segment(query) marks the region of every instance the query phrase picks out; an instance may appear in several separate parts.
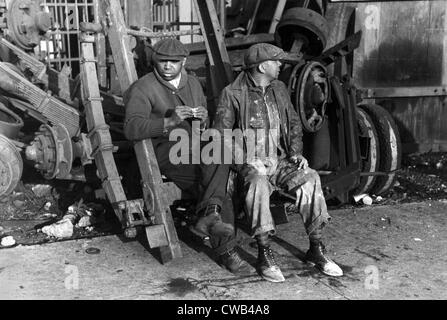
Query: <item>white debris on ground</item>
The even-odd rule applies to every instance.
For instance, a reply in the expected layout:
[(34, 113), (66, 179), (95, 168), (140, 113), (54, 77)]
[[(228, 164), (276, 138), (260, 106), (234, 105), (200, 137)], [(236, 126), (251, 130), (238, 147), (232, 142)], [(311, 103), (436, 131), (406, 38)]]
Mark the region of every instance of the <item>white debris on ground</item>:
[(68, 219), (63, 219), (53, 224), (46, 226), (44, 226), (41, 230), (41, 231), (49, 236), (52, 236), (58, 238), (67, 238), (72, 236), (73, 234), (73, 223)]
[(360, 195), (356, 195), (353, 197), (355, 202), (358, 203), (359, 203), (361, 200), (363, 204), (368, 205), (372, 205), (373, 201), (373, 199), (367, 194), (358, 194)]
[(39, 197), (45, 197), (51, 195), (52, 190), (52, 186), (51, 185), (43, 184), (36, 184), (38, 185), (34, 185), (31, 189), (36, 196)]
[(12, 236), (6, 236), (1, 239), (1, 246), (5, 247), (9, 247), (15, 245), (16, 243), (16, 242)]
[(59, 221), (44, 227), (40, 230), (49, 236), (60, 238), (67, 238), (72, 236), (75, 228), (85, 228), (89, 231), (93, 231), (93, 225), (102, 221), (105, 211), (102, 205), (92, 203), (88, 204), (84, 204), (82, 199), (78, 202), (68, 207), (67, 212)]

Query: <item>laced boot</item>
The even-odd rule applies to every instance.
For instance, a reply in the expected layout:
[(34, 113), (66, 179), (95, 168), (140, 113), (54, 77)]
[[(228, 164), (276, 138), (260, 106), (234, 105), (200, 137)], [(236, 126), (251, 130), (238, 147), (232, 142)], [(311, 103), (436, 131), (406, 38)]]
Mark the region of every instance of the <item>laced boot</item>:
[(211, 236), (228, 237), (232, 236), (234, 233), (234, 227), (230, 224), (223, 222), (220, 214), (221, 210), (220, 206), (216, 205), (208, 205), (202, 213), (200, 217), (195, 226), (196, 229), (203, 233)]
[(269, 245), (260, 245), (258, 242), (258, 259), (257, 264), (258, 270), (261, 276), (266, 280), (272, 282), (281, 282), (286, 281), (279, 267), (276, 262), (272, 251)]
[(326, 251), (324, 246), (322, 242), (318, 241), (317, 243), (311, 243), (310, 249), (307, 251), (305, 259), (309, 263), (315, 266), (323, 273), (330, 276), (337, 277), (342, 276), (343, 272), (341, 268), (333, 261), (325, 255)]
[(251, 271), (251, 269), (247, 262), (245, 262), (234, 248), (233, 248), (221, 255), (220, 256), (220, 262), (222, 266), (223, 266), (231, 272), (234, 273), (245, 273)]

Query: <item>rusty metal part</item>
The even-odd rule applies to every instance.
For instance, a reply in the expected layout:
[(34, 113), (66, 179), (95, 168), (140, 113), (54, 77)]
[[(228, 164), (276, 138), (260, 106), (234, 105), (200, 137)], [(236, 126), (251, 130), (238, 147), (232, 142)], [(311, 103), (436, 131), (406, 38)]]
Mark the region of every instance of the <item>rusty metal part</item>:
[(20, 179), (23, 171), (23, 162), (19, 151), (16, 147), (13, 142), (4, 135), (0, 134), (0, 196), (4, 196), (7, 195), (13, 191)]
[(313, 59), (315, 61), (320, 61), (323, 65), (327, 66), (344, 57), (349, 54), (351, 54), (355, 49), (359, 47), (362, 35), (362, 31), (358, 31), (341, 42), (323, 52), (321, 55)]
[(23, 0), (12, 0), (7, 9), (7, 23), (8, 31), (7, 33), (10, 39), (24, 50), (30, 50), (40, 43), (43, 34), (49, 30), (51, 26), (51, 17), (49, 13), (42, 11), (39, 1)]
[(288, 85), (289, 91), (296, 110), (300, 117), (303, 125), (303, 129), (308, 132), (316, 132), (321, 128), (324, 118), (329, 97), (330, 87), (326, 68), (319, 62), (312, 61), (302, 65), (296, 65), (291, 74)]
[(0, 101), (0, 134), (1, 134), (11, 139), (15, 139), (17, 137), (20, 130), (24, 124), (22, 119), (16, 114), (10, 110)]
[(355, 88), (347, 81), (341, 81), (336, 77), (331, 77), (330, 82), (331, 98), (330, 107), (327, 112), (331, 119), (333, 119), (335, 125), (331, 131), (331, 141), (333, 141), (334, 148), (331, 147), (331, 158), (336, 159), (333, 164), (335, 171), (330, 174), (321, 177), (321, 182), (326, 199), (335, 198), (342, 203), (346, 203), (349, 199), (350, 193), (358, 186), (360, 177), (361, 166), (359, 136), (357, 122), (357, 116), (355, 96)]
[(308, 55), (313, 56), (317, 56), (321, 54), (326, 47), (327, 39), (329, 32), (329, 28), (327, 20), (320, 14), (310, 9), (298, 7), (294, 7), (287, 10), (283, 15), (280, 22), (277, 27), (275, 33), (275, 40), (279, 46), (283, 48), (286, 51), (290, 51), (295, 40), (300, 39), (303, 43), (302, 51)]
[[(0, 44), (1, 46), (10, 50), (17, 56), (18, 61), (15, 72), (22, 73), (26, 72), (32, 74), (31, 78), (31, 82), (45, 85), (45, 89), (55, 93), (61, 99), (71, 105), (75, 105), (75, 100), (79, 86), (79, 81), (74, 80), (70, 77), (72, 69), (65, 64), (60, 71), (56, 71), (45, 64), (32, 55), (24, 51), (4, 38), (0, 38)], [(21, 68), (20, 72), (18, 70), (17, 66)]]
[(50, 92), (47, 93), (29, 81), (22, 75), (11, 69), (8, 63), (0, 62), (0, 88), (8, 93), (30, 102), (33, 106), (32, 110), (44, 116), (50, 123), (63, 125), (68, 131), (71, 137), (78, 135), (80, 128), (80, 112), (71, 106), (66, 104), (52, 96)]
[(42, 125), (39, 129), (33, 142), (27, 147), (25, 152), (27, 159), (36, 162), (35, 167), (46, 179), (51, 179), (55, 178), (60, 179), (64, 179), (69, 177), (73, 161), (73, 150), (70, 136), (66, 128), (61, 125), (56, 125), (52, 127), (48, 125)]

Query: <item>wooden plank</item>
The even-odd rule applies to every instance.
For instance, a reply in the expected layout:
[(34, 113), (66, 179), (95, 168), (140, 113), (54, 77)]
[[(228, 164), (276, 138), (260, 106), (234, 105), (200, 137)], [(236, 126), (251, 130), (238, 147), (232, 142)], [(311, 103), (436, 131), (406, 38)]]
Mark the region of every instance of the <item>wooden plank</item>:
[(378, 52), (378, 48), (380, 44), (380, 36), (379, 38), (381, 23), (380, 25), (382, 3), (359, 3), (357, 9), (356, 30), (362, 30), (362, 40), (358, 49), (354, 51), (354, 56), (353, 77), (356, 83), (362, 87), (367, 87), (371, 85), (369, 79), (376, 79), (378, 71), (377, 68)]
[(410, 97), (447, 96), (447, 86), (440, 86), (436, 87), (396, 87), (374, 88), (361, 88), (359, 89), (363, 98), (367, 99), (372, 98), (395, 98)]
[[(250, 45), (262, 42), (271, 43), (275, 42), (273, 34), (268, 34), (264, 33), (262, 34), (257, 34), (245, 36), (238, 38), (226, 38), (224, 39), (226, 50), (242, 47), (249, 47)], [(202, 53), (206, 53), (206, 47), (205, 42), (198, 42), (194, 43), (185, 45), (189, 52), (193, 54)]]
[(446, 97), (414, 97), (412, 98), (404, 98), (389, 100), (385, 100), (380, 102), (392, 115), (398, 126), (401, 136), (402, 143), (406, 146), (405, 152), (414, 152), (424, 150), (429, 146), (435, 151), (440, 148), (438, 147), (447, 140), (447, 128), (444, 123), (443, 119), (447, 117)]
[(122, 93), (137, 79), (138, 79), (134, 64), (132, 51), (129, 49), (130, 43), (130, 39), (128, 34), (121, 7), (119, 1), (109, 0), (101, 1), (100, 14), (103, 24), (108, 24), (108, 28), (105, 28), (105, 31), (112, 30), (112, 32), (108, 32), (105, 34), (109, 37), (109, 42), (115, 44), (112, 53), (115, 67)]
[[(162, 262), (166, 262), (182, 256), (182, 254), (178, 238), (172, 218), (168, 202), (160, 187), (163, 183), (151, 140), (147, 139), (135, 144), (135, 151), (139, 166), (143, 183), (143, 190), (144, 200), (146, 207), (155, 218), (155, 224), (164, 224), (169, 245), (160, 248)], [(126, 25), (124, 21), (123, 13), (118, 0), (105, 0), (101, 2), (101, 12), (104, 24), (103, 25), (108, 37), (121, 89), (122, 94), (138, 79), (130, 46), (129, 38)]]
[(169, 246), (160, 247), (161, 257), (162, 261), (165, 262), (172, 260), (174, 258), (182, 257), (181, 247), (179, 241), (166, 196), (166, 194), (161, 187), (163, 183), (157, 161), (154, 152), (151, 140), (149, 139), (148, 139), (135, 143), (135, 151), (138, 162), (143, 183), (143, 193), (145, 196), (145, 201), (146, 205), (150, 204), (152, 207), (147, 208), (155, 215), (155, 223), (158, 224), (164, 225)]
[[(362, 24), (362, 28), (365, 32), (361, 48), (355, 54), (355, 80), (363, 87), (410, 86), (436, 86), (441, 84), (442, 78), (442, 73), (439, 67), (442, 63), (442, 40), (440, 36), (439, 20), (444, 16), (445, 10), (440, 10), (446, 5), (438, 1), (415, 1), (403, 6), (398, 2), (376, 4), (375, 2), (371, 3), (359, 4), (359, 16), (357, 20)], [(377, 28), (377, 32), (372, 32)]]
[(97, 74), (94, 60), (93, 43), (93, 39), (89, 42), (84, 42), (84, 36), (81, 43), (81, 50), (82, 58), (81, 62), (82, 94), (82, 98), (85, 108), (85, 112), (88, 134), (92, 147), (92, 154), (95, 159), (95, 164), (98, 170), (102, 186), (106, 193), (109, 201), (112, 203), (115, 212), (121, 223), (125, 222), (119, 205), (127, 200), (122, 186), (121, 181), (113, 156), (113, 145), (111, 136), (108, 127), (105, 123), (104, 113), (102, 107)]
[(207, 69), (207, 88), (208, 106), (210, 123), (212, 124), (218, 97), (225, 86), (229, 84), (233, 79), (233, 72), (227, 50), (226, 49), (222, 31), (216, 12), (213, 1), (211, 0), (194, 0), (194, 5), (196, 9), (200, 25), (206, 46), (209, 65)]
[(444, 16), (443, 40), (442, 42), (443, 46), (443, 50), (442, 59), (443, 57), (442, 66), (442, 83), (443, 85), (447, 85), (447, 54), (446, 56), (447, 50), (447, 2), (444, 2), (443, 11), (444, 9)]

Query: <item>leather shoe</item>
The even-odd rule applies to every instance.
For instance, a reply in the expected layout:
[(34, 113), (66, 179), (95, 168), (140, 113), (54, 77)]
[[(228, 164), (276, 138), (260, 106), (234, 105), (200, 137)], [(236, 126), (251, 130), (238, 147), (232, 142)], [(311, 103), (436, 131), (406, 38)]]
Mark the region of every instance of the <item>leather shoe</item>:
[(222, 266), (223, 266), (231, 272), (234, 273), (243, 273), (250, 272), (251, 268), (248, 263), (241, 258), (237, 251), (233, 248), (226, 252), (224, 254), (220, 255), (220, 262)]
[(330, 276), (336, 277), (343, 276), (343, 272), (341, 268), (333, 261), (325, 255), (325, 247), (321, 242), (317, 245), (311, 246), (311, 248), (307, 251), (305, 259), (309, 264), (313, 265), (319, 269), (323, 273)]
[(273, 253), (270, 246), (264, 246), (258, 245), (258, 260), (257, 264), (258, 270), (261, 276), (266, 280), (270, 282), (284, 282), (285, 279), (278, 265), (275, 260)]

